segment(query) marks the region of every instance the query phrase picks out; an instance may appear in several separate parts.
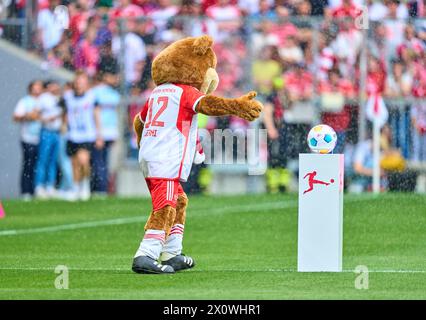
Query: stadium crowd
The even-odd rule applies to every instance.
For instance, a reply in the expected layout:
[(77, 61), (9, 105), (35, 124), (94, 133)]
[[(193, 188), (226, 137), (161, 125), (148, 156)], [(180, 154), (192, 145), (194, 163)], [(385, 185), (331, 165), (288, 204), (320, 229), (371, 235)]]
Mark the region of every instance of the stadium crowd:
[[(266, 106), (263, 121), (269, 140), (269, 169), (266, 175), (268, 188), (272, 192), (288, 188), (291, 173), (287, 163), (305, 150), (304, 137), (319, 112), (320, 121), (333, 126), (339, 137), (336, 152), (346, 152), (349, 166), (356, 176), (371, 177), (371, 140), (357, 142), (360, 88), (362, 78), (361, 61), (363, 42), (363, 33), (354, 22), (368, 8), (369, 25), (368, 29), (366, 79), (365, 88), (368, 96), (379, 95), (384, 98), (390, 113), (388, 123), (383, 130), (383, 149), (397, 161), (390, 168), (401, 168), (401, 161), (426, 162), (426, 38), (425, 1), (319, 0), (178, 0), (115, 0), (38, 0), (37, 28), (32, 49), (43, 55), (50, 66), (67, 68), (74, 71), (83, 69), (90, 79), (97, 79), (99, 74), (123, 75), (123, 94), (129, 98), (129, 120), (136, 113), (153, 87), (150, 77), (150, 65), (154, 55), (168, 44), (185, 36), (195, 36), (206, 33), (214, 36), (220, 77), (219, 94), (237, 96), (253, 84)], [(202, 125), (208, 129), (221, 128), (246, 129), (248, 124), (232, 117), (227, 119), (206, 119)], [(70, 13), (69, 29), (55, 23), (55, 8), (61, 4), (66, 5)], [(11, 2), (15, 7), (9, 11), (9, 16), (25, 16), (25, 0)], [(129, 155), (136, 155), (134, 138), (129, 134)]]

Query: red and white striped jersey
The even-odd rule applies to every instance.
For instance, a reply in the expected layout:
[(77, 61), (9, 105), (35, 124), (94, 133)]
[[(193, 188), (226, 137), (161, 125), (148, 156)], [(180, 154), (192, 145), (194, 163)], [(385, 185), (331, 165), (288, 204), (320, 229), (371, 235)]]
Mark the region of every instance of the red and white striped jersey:
[(144, 122), (144, 126), (139, 153), (139, 162), (142, 168), (145, 178), (154, 178), (177, 179), (181, 181), (186, 181), (191, 169), (196, 149), (197, 133), (197, 115), (195, 111), (195, 107), (204, 94), (192, 86), (176, 84), (162, 84), (154, 89), (140, 114), (140, 118)]

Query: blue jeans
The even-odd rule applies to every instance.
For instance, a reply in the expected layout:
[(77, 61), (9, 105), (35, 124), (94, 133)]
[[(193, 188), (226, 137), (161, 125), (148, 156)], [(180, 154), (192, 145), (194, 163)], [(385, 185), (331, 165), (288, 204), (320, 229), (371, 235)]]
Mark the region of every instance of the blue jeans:
[(73, 176), (71, 160), (66, 151), (67, 140), (65, 135), (61, 135), (59, 139), (59, 145), (58, 162), (61, 173), (61, 180), (59, 188), (64, 191), (70, 191), (73, 187)]
[(55, 185), (57, 172), (57, 166), (59, 147), (59, 132), (45, 129), (42, 129), (40, 139), (39, 150), (39, 154), (36, 168), (35, 183), (35, 187), (41, 186), (52, 187)]

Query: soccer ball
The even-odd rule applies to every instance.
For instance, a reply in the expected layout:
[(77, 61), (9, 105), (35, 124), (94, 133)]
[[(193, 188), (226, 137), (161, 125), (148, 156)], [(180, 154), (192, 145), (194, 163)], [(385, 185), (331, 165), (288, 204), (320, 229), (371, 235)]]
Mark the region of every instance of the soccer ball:
[(327, 125), (321, 124), (313, 127), (309, 132), (307, 139), (308, 145), (312, 152), (316, 153), (325, 154), (331, 153), (335, 147), (337, 142), (337, 135), (333, 128)]

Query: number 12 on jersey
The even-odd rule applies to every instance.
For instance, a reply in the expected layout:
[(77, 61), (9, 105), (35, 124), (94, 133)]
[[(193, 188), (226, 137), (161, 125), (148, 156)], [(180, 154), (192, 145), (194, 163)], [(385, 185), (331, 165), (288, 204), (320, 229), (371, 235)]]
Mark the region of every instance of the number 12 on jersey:
[(168, 106), (168, 97), (164, 96), (162, 96), (157, 98), (156, 104), (156, 108), (155, 109), (159, 110), (153, 115), (154, 99), (150, 98), (148, 105), (147, 120), (145, 126), (146, 128), (155, 127), (164, 127), (164, 123), (163, 121), (159, 121), (158, 119)]

